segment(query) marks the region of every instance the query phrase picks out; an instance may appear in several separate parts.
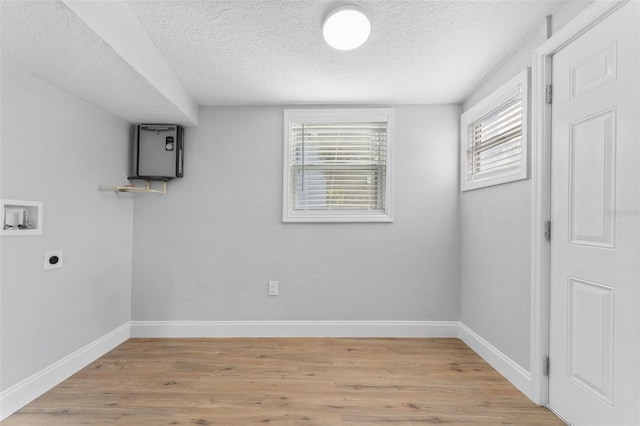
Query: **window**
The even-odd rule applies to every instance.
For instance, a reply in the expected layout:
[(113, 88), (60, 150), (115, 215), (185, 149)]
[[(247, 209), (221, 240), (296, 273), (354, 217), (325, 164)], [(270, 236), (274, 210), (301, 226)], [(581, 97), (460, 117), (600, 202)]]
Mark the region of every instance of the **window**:
[(464, 191), (523, 179), (527, 178), (527, 108), (528, 73), (526, 69), (482, 101), (461, 115), (461, 190)]
[(283, 222), (392, 222), (391, 170), (391, 152), (393, 129), (393, 109), (301, 109), (297, 110), (285, 110), (284, 121), (285, 134), (284, 141)]

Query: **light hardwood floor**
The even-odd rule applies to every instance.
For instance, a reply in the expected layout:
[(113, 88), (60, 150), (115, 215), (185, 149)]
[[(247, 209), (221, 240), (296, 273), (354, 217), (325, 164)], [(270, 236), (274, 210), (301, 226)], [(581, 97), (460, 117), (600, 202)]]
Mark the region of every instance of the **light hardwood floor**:
[(347, 339), (325, 338), (267, 338), (263, 339), (131, 339), (93, 363), (7, 419), (2, 425), (48, 425), (251, 425), (258, 424), (291, 425), (389, 425), (447, 423), (562, 425), (561, 421), (545, 408), (536, 406), (458, 339)]

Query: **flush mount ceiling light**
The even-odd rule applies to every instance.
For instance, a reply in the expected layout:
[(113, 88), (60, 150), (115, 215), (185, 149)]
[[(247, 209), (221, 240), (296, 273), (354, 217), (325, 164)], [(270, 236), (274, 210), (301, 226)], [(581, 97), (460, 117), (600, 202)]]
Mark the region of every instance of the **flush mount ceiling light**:
[(365, 13), (358, 7), (354, 5), (345, 5), (337, 8), (328, 13), (324, 19), (322, 28), (325, 41), (332, 47), (339, 50), (351, 50), (361, 46), (369, 37), (371, 30), (371, 24)]

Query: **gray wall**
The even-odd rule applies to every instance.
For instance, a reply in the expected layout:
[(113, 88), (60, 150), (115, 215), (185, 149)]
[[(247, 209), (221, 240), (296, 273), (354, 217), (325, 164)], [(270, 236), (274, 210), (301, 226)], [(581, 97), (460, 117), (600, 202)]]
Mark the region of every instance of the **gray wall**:
[[(115, 194), (98, 192), (98, 184), (121, 183), (128, 156), (129, 124), (43, 81), (2, 62), (1, 198), (44, 201), (44, 234), (36, 236), (0, 236), (1, 258), (1, 389), (6, 389), (129, 321), (130, 311), (133, 201), (129, 199), (117, 199)], [(43, 251), (64, 249), (64, 268), (43, 272)]]
[[(281, 222), (282, 190), (283, 107), (200, 107), (199, 127), (186, 129), (185, 178), (169, 183), (169, 193), (162, 197), (138, 197), (135, 202), (134, 231), (133, 320), (459, 320), (459, 248), (457, 159), (459, 106), (396, 106), (395, 161), (395, 222), (390, 224), (285, 224)], [(272, 298), (267, 295), (267, 280), (280, 281), (280, 295)]]
[[(460, 200), (461, 261), (461, 322), (474, 331), (526, 370), (530, 369), (530, 354), (531, 260), (531, 225), (532, 193), (531, 180), (520, 181), (461, 193)], [(464, 103), (463, 110), (470, 108), (523, 69), (531, 66), (532, 52), (546, 40), (546, 26), (542, 22), (539, 29), (520, 45), (519, 49), (508, 54), (503, 62), (484, 79)], [(568, 3), (552, 15), (552, 30), (555, 32), (588, 6), (589, 1)]]

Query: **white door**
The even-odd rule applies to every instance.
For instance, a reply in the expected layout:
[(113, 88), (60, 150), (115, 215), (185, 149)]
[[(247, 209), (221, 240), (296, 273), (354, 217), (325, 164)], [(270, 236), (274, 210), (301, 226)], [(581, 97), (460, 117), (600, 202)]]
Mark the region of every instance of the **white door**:
[(554, 55), (552, 59), (553, 91), (552, 115), (551, 184), (550, 349), (549, 406), (573, 425), (638, 425), (639, 384), (638, 313), (639, 257), (640, 124), (639, 3), (632, 0)]

